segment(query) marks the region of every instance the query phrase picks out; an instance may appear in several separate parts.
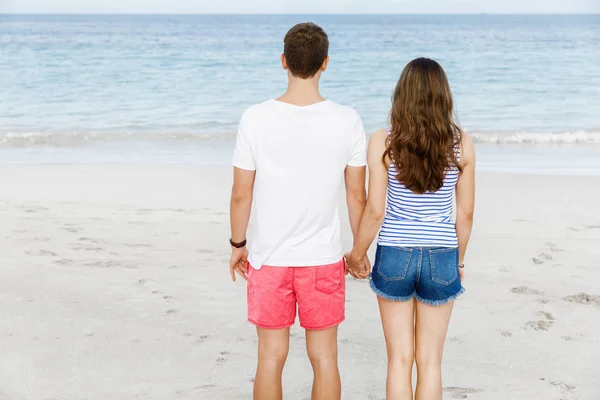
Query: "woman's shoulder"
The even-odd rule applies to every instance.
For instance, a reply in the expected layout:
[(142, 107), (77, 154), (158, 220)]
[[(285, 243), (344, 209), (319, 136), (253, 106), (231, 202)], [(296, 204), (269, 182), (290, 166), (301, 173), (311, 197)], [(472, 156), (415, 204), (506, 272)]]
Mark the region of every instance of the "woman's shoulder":
[(375, 144), (379, 144), (384, 143), (386, 142), (389, 135), (389, 131), (387, 127), (382, 129), (378, 130), (372, 134), (370, 139), (370, 143)]

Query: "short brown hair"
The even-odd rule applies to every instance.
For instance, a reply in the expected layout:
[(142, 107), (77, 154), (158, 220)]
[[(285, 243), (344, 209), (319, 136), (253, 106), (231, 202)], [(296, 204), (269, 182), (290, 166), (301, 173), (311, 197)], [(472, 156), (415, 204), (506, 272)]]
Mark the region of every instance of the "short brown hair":
[(284, 39), (284, 54), (286, 58), (288, 67), (293, 76), (303, 79), (311, 78), (316, 75), (323, 64), (328, 55), (329, 43), (328, 36), (322, 28), (313, 23), (299, 23), (289, 30)]

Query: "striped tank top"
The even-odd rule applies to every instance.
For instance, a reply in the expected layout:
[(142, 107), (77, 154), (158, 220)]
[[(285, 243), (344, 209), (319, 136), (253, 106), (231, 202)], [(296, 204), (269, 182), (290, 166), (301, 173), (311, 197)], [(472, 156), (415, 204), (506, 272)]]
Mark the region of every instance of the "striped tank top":
[[(457, 247), (458, 243), (453, 216), (453, 204), (455, 188), (459, 174), (457, 169), (448, 170), (442, 188), (435, 192), (427, 192), (423, 194), (417, 194), (408, 189), (395, 178), (397, 174), (395, 166), (392, 162), (388, 170), (387, 203), (385, 217), (379, 235), (378, 244), (384, 246), (407, 247)], [(457, 145), (456, 152), (460, 160), (460, 149)]]

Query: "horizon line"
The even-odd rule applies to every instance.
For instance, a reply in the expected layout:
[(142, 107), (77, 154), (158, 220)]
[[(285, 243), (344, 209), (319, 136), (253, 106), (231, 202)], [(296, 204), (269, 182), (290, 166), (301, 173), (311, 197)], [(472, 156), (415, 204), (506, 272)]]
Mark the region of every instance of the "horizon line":
[(506, 13), (484, 12), (444, 13), (393, 13), (377, 12), (355, 13), (267, 13), (223, 13), (219, 12), (197, 13), (180, 13), (176, 12), (170, 13), (119, 12), (102, 12), (98, 13), (72, 12), (0, 12), (0, 15), (7, 16), (12, 15), (33, 16), (135, 16), (301, 16), (312, 15), (335, 16), (366, 16), (370, 15), (375, 16), (399, 16), (403, 15), (410, 16), (479, 16), (483, 15), (502, 16), (599, 16), (600, 12), (583, 13), (573, 12), (523, 13)]

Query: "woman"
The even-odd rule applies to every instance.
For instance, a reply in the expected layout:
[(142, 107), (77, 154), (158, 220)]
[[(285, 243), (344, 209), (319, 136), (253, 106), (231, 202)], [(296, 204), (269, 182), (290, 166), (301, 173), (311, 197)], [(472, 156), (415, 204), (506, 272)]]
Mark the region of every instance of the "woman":
[[(416, 359), (418, 377), (415, 398), (419, 400), (442, 400), (441, 364), (443, 349), (454, 299), (462, 293), (463, 261), (472, 229), (474, 202), (475, 151), (470, 138), (463, 134), (453, 118), (453, 100), (445, 72), (437, 62), (423, 57), (409, 63), (402, 73), (394, 94), (391, 115), (391, 128), (376, 132), (370, 140), (368, 154), (369, 176), (369, 196), (352, 251), (346, 255), (349, 272), (356, 277), (364, 277), (369, 264), (365, 254), (380, 229), (375, 262), (371, 276), (371, 288), (377, 294), (388, 354), (387, 400), (412, 399), (412, 366)], [(452, 219), (454, 194), (456, 198), (456, 222)]]

